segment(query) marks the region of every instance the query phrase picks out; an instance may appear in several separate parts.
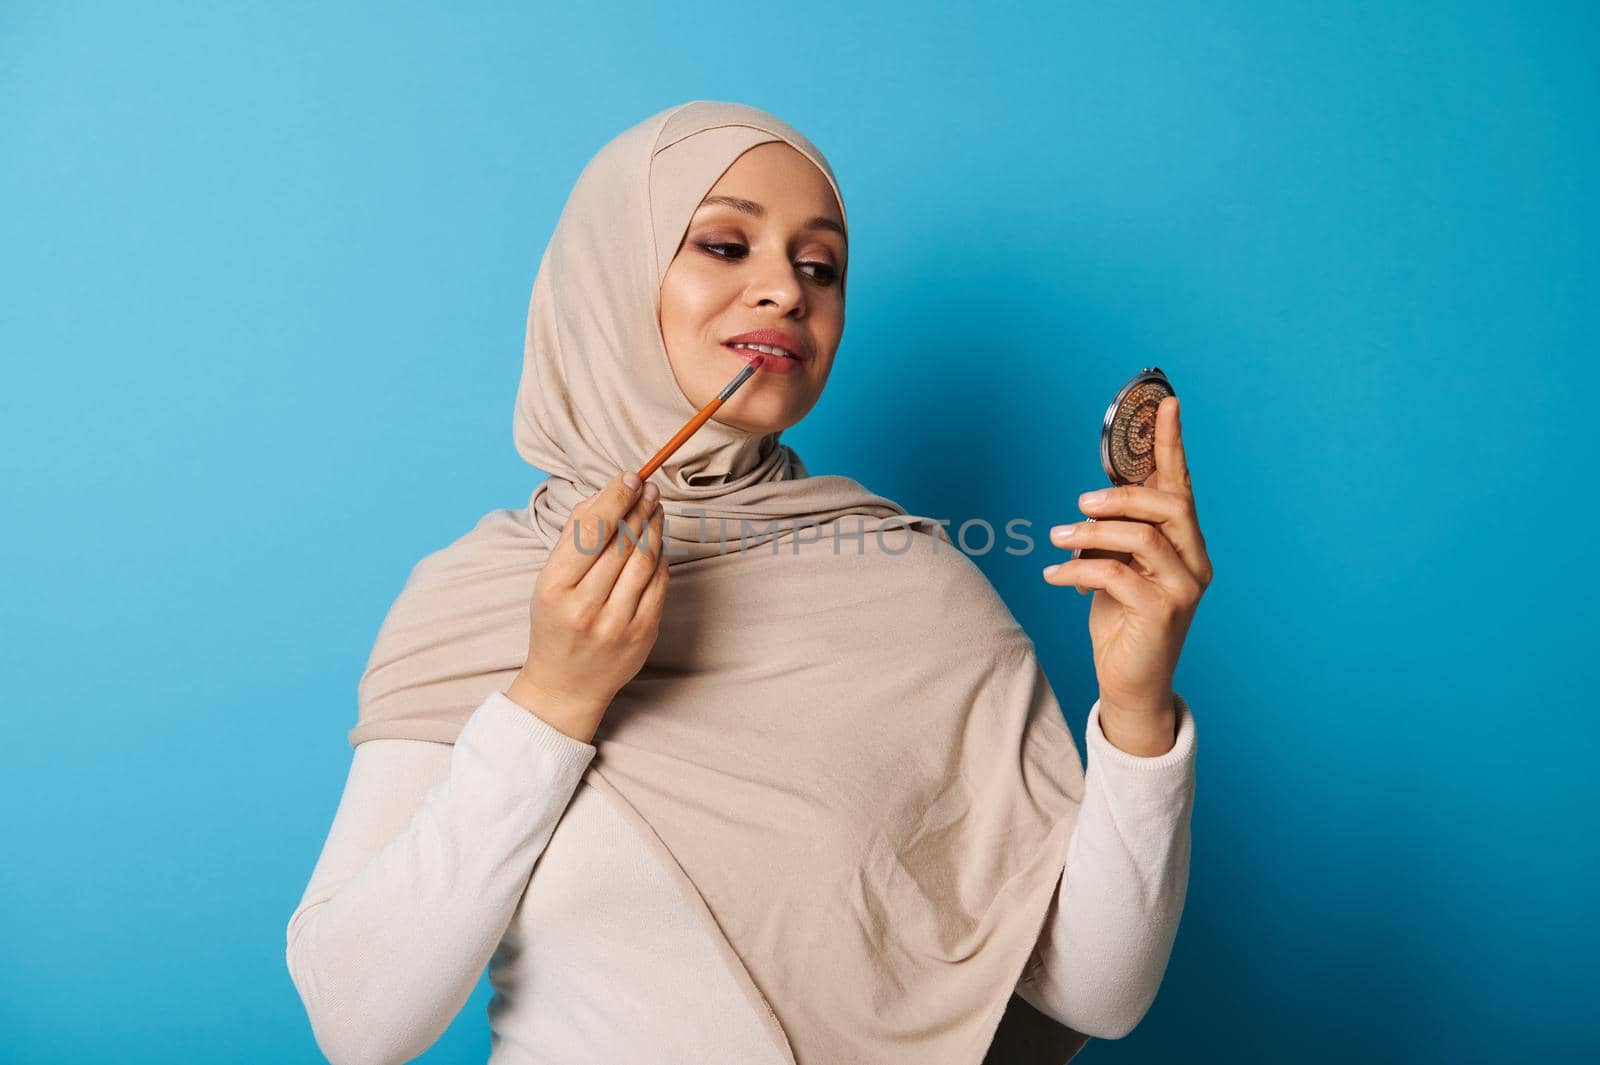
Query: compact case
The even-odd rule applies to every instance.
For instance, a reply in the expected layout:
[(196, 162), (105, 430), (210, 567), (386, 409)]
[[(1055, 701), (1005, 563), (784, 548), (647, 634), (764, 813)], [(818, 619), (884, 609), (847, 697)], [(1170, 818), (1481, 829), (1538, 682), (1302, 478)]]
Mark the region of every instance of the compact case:
[[(1143, 484), (1155, 471), (1155, 431), (1158, 406), (1163, 399), (1176, 393), (1160, 367), (1144, 368), (1123, 385), (1107, 409), (1103, 420), (1100, 437), (1100, 450), (1103, 469), (1113, 485)], [(1115, 558), (1124, 562), (1132, 561), (1128, 553), (1079, 547), (1072, 552), (1072, 558)], [(1095, 517), (1087, 517), (1088, 522), (1096, 521)]]

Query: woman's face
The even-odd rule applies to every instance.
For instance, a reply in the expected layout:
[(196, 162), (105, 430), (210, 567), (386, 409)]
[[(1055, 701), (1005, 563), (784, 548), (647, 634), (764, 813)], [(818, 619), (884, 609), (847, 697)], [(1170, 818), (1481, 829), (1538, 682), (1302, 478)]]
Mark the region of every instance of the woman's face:
[(697, 409), (712, 399), (751, 360), (728, 342), (745, 334), (772, 331), (766, 343), (791, 350), (799, 359), (780, 362), (774, 355), (718, 409), (714, 420), (761, 435), (798, 423), (816, 402), (828, 377), (844, 326), (843, 280), (848, 250), (839, 209), (827, 177), (788, 143), (772, 142), (746, 150), (712, 187), (694, 214), (662, 282), (660, 326), (674, 376)]

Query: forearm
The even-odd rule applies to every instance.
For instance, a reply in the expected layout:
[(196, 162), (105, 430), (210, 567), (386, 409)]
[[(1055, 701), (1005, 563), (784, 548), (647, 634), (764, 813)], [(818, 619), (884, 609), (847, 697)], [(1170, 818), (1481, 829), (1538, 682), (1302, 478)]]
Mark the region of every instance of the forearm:
[[(432, 1045), (465, 1003), (510, 921), (531, 873), (593, 752), (507, 701), (492, 696), (470, 718), (435, 780), (403, 829), (352, 865), (353, 842), (346, 844), (330, 833), (328, 849), (287, 929), (287, 963), (324, 1053), (335, 1062), (409, 1061)], [(390, 774), (369, 787), (366, 803), (385, 801), (385, 791), (405, 787)]]
[(1133, 1029), (1152, 1005), (1170, 957), (1187, 892), (1194, 781), (1194, 723), (1186, 705), (1179, 699), (1177, 740), (1164, 754), (1154, 757), (1133, 756), (1112, 746), (1100, 728), (1099, 713), (1092, 714), (1087, 739), (1089, 760), (1084, 799), (1069, 848), (1063, 877), (1035, 953), (1017, 991), (1034, 1006), (1079, 1031), (1100, 1038), (1121, 1038)]

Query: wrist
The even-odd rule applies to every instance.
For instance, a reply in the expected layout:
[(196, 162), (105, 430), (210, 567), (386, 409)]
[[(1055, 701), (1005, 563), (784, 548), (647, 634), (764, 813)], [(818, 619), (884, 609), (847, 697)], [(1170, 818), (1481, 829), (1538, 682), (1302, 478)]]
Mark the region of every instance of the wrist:
[(610, 703), (553, 692), (520, 672), (503, 692), (512, 701), (569, 737), (589, 744)]
[(1099, 719), (1102, 734), (1117, 748), (1139, 757), (1152, 757), (1165, 754), (1175, 747), (1178, 731), (1179, 717), (1175, 698), (1169, 696), (1165, 704), (1150, 708), (1143, 707), (1133, 708), (1100, 700)]

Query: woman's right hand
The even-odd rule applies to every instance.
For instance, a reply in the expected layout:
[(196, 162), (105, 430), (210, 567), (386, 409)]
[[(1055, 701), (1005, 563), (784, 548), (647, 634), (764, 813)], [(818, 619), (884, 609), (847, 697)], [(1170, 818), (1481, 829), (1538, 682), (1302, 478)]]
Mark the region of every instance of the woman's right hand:
[[(664, 518), (655, 484), (628, 487), (639, 478), (632, 473), (619, 473), (603, 489), (577, 504), (538, 578), (531, 605), (530, 643), (527, 661), (505, 694), (562, 732), (585, 743), (590, 742), (615, 694), (639, 672), (657, 639), (669, 572), (662, 537)], [(632, 534), (618, 531), (624, 521)]]

